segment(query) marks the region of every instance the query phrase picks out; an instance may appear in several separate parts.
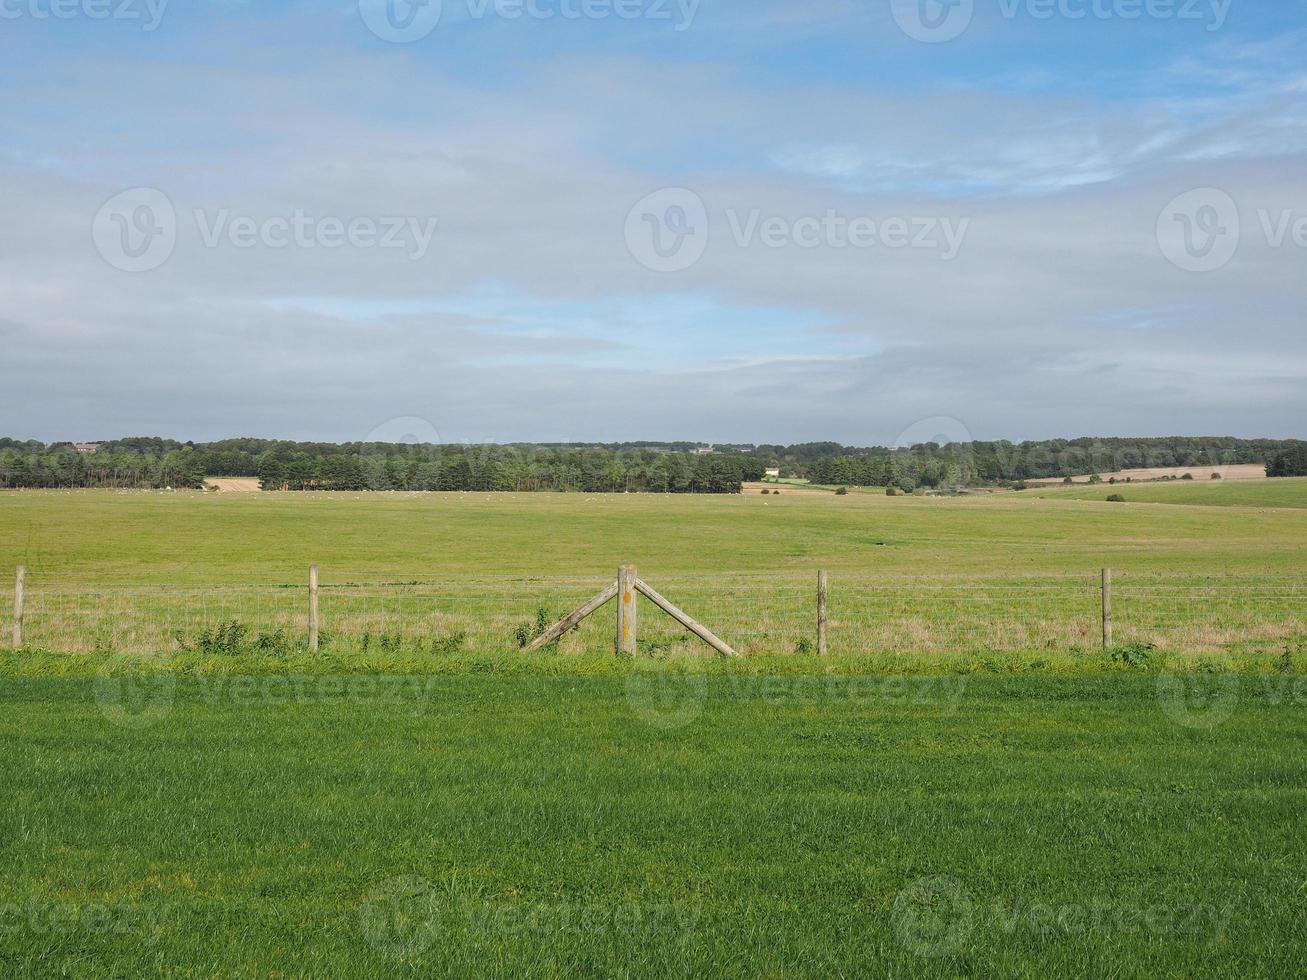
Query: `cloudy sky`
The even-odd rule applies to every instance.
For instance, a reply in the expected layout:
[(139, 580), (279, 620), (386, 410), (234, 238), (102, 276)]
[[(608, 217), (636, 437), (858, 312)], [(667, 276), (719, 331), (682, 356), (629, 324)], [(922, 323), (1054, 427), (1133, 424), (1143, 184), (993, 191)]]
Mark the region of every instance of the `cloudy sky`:
[(435, 0), (0, 0), (0, 434), (49, 440), (156, 434), (197, 440), (239, 435), (340, 440), (412, 434), (449, 441), (693, 439), (706, 441), (892, 443), (905, 434), (978, 438), (1166, 434), (1307, 436), (1307, 4), (1302, 0)]

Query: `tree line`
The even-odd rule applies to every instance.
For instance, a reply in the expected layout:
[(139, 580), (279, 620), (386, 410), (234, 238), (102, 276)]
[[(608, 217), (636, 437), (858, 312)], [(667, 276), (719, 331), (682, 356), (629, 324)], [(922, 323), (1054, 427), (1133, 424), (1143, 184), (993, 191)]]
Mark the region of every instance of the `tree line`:
[(989, 486), (1139, 468), (1265, 463), (1269, 475), (1307, 475), (1307, 442), (1213, 437), (1122, 438), (922, 444), (905, 448), (848, 447), (832, 442), (779, 445), (719, 445), (715, 454), (700, 454), (695, 443), (523, 444), (478, 446), (300, 442), (246, 438), (187, 444), (154, 436), (105, 441), (94, 454), (79, 454), (71, 444), (0, 439), (0, 488), (185, 488), (201, 486), (206, 476), (258, 476), (265, 488), (281, 490), (425, 490), (734, 493), (769, 469), (824, 485), (920, 487)]

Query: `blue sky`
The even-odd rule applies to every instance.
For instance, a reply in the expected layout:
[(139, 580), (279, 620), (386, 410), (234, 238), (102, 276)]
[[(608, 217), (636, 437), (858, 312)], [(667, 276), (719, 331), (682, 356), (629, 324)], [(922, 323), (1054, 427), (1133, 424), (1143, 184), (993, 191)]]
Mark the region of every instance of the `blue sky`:
[[(67, 0), (64, 18), (48, 17), (50, 0), (0, 2), (0, 210), (0, 344), (8, 370), (0, 400), (0, 430), (21, 437), (90, 439), (148, 432), (197, 439), (237, 435), (362, 439), (394, 418), (422, 417), (447, 440), (668, 439), (889, 443), (923, 419), (948, 418), (977, 438), (1184, 433), (1303, 436), (1307, 365), (1303, 326), (1307, 223), (1307, 4), (1298, 0), (957, 0), (814, 0), (805, 4), (698, 0), (542, 0), (516, 18), (512, 1), (446, 0), (423, 36), (394, 44), (374, 30), (387, 2)], [(918, 36), (928, 22), (962, 27), (950, 38)]]

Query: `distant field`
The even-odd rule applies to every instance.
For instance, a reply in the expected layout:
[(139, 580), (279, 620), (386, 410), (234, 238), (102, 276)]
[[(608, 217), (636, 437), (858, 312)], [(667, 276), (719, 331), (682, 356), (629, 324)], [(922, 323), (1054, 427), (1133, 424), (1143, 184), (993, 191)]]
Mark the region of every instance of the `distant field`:
[[(1147, 641), (1180, 655), (1215, 653), (1273, 655), (1307, 634), (1307, 507), (1132, 507), (1075, 498), (1075, 489), (954, 499), (817, 494), (733, 497), (529, 494), (260, 494), (21, 492), (0, 495), (0, 565), (28, 564), (27, 644), (54, 650), (172, 652), (225, 620), (303, 641), (307, 568), (314, 561), (322, 567), (324, 633), (337, 651), (459, 649), (503, 654), (517, 649), (515, 634), (541, 617), (555, 617), (599, 591), (624, 561), (745, 654), (790, 654), (812, 645), (816, 570), (831, 573), (831, 654), (882, 657), (906, 670), (923, 654), (983, 663), (990, 652), (1019, 653), (1028, 664), (1094, 652), (1099, 644), (1098, 569), (1114, 569), (1116, 642)], [(1134, 487), (1124, 493), (1303, 494), (1304, 481), (1257, 484)], [(652, 653), (700, 649), (666, 619), (651, 612), (642, 619), (641, 639)], [(612, 644), (608, 612), (562, 642), (562, 653), (601, 653)], [(9, 606), (12, 577), (0, 577), (0, 609)]]
[(1043, 488), (1023, 492), (1023, 497), (1031, 494), (1044, 495), (1049, 499), (1103, 501), (1112, 493), (1124, 496), (1127, 502), (1232, 507), (1277, 508), (1307, 508), (1307, 478), (1282, 478), (1259, 481), (1168, 481), (1163, 483), (1102, 485), (1091, 487)]
[[(1220, 473), (1223, 479), (1237, 481), (1267, 479), (1265, 465), (1260, 463), (1218, 466), (1165, 467), (1128, 469), (1098, 474), (1105, 481), (1115, 477), (1120, 483), (1128, 478), (1134, 481), (1160, 480), (1165, 477), (1181, 478), (1186, 474), (1192, 475), (1195, 480), (1210, 480), (1214, 473)], [(1073, 483), (1088, 484), (1090, 475), (1072, 477)], [(1040, 484), (1061, 483), (1061, 479), (1033, 480), (1027, 482)]]
[(5, 859), (0, 865), (0, 966), (6, 976), (509, 976), (1266, 977), (1300, 975), (1307, 923), (1301, 860), (1307, 849), (1307, 750), (1300, 679), (1243, 678), (1242, 689), (1216, 685), (1191, 717), (1162, 709), (1153, 677), (943, 679), (852, 687), (726, 679), (659, 691), (616, 678), (508, 678), (462, 675), (400, 690), (249, 685), (238, 679), (178, 679), (175, 689), (144, 691), (149, 713), (116, 725), (102, 686), (79, 680), (0, 680), (0, 773)]

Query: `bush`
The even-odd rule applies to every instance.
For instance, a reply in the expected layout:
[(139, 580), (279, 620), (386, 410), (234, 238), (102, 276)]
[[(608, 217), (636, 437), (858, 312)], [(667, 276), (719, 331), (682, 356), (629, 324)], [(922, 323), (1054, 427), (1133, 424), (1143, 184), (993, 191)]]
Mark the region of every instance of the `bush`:
[(1029, 489), (1029, 485), (1023, 481), (1017, 481), (1011, 484), (1011, 489), (1015, 491), (1024, 491)]
[(899, 491), (897, 487), (893, 486), (887, 486), (885, 492), (887, 497), (894, 497), (899, 495)]
[(1131, 667), (1147, 667), (1152, 661), (1156, 647), (1152, 643), (1134, 642), (1111, 650), (1109, 655), (1112, 662)]
[(1223, 480), (1222, 474), (1215, 472), (1211, 474), (1210, 480)]
[(806, 655), (814, 653), (815, 649), (811, 640), (806, 637), (802, 637), (797, 642), (795, 648), (795, 653), (801, 655)]
[(761, 491), (762, 496), (763, 495), (770, 495), (771, 491), (767, 488), (763, 488)]
[(1064, 485), (1070, 485), (1074, 482), (1071, 476), (1067, 476), (1062, 481)]
[(1093, 484), (1099, 484), (1103, 482), (1102, 477), (1098, 474), (1091, 474), (1088, 483)]
[(1105, 499), (1109, 502), (1126, 502), (1124, 496), (1117, 494), (1111, 494)]
[(1187, 472), (1180, 478), (1183, 480), (1192, 481), (1194, 478), (1193, 474)]
[(835, 494), (840, 496), (849, 494), (849, 488), (846, 486), (840, 486), (835, 490)]

